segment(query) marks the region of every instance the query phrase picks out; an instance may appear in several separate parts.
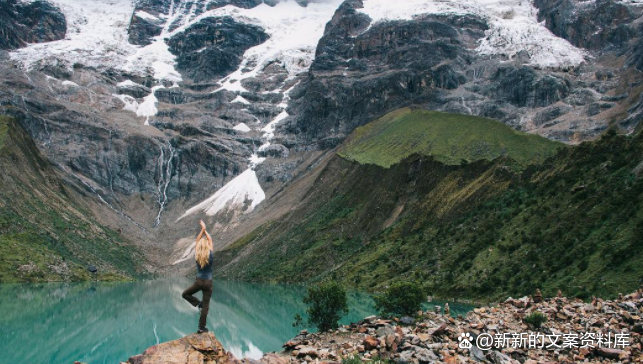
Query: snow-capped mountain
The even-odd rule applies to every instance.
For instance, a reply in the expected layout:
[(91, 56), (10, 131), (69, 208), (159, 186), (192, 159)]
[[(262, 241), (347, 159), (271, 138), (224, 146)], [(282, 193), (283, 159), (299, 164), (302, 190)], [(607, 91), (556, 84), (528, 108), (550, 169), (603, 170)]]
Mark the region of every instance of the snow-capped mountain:
[(164, 239), (175, 263), (190, 249), (186, 224), (203, 217), (216, 226), (223, 242), (228, 242), (245, 220), (261, 214), (262, 206), (295, 177), (300, 176), (356, 128), (396, 108), (412, 105), (433, 110), (479, 115), (497, 119), (515, 128), (571, 143), (594, 138), (611, 125), (630, 133), (638, 124), (643, 103), (639, 99), (638, 83), (643, 66), (638, 23), (643, 7), (640, 1), (467, 0), (463, 1), (408, 0), (402, 1), (370, 0), (140, 0), (42, 0), (28, 1), (10, 0), (0, 5), (0, 19), (5, 30), (0, 47), (8, 52), (0, 54), (3, 75), (2, 112), (16, 117), (37, 141), (45, 154), (73, 179), (81, 182), (103, 206), (136, 229), (149, 231)]

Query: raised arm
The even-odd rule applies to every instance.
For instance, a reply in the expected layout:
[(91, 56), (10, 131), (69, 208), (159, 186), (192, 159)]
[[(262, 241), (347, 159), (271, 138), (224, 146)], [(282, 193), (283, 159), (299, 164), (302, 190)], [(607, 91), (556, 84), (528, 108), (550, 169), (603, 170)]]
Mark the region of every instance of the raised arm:
[(209, 243), (210, 250), (213, 250), (213, 242), (211, 237), (208, 232), (204, 230), (204, 232)]
[(204, 222), (201, 220), (200, 222), (201, 230), (196, 239), (197, 243), (200, 240), (204, 233), (205, 233), (211, 243), (211, 240), (207, 234), (206, 230), (206, 226)]

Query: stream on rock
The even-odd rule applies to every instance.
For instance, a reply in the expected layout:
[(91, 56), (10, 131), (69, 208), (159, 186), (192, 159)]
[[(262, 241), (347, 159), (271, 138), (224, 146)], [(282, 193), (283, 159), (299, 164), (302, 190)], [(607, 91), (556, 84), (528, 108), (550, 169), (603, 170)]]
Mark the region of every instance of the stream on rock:
[[(121, 362), (157, 343), (173, 340), (194, 332), (197, 327), (198, 311), (181, 298), (181, 292), (192, 283), (187, 279), (160, 280), (114, 283), (97, 282), (30, 284), (0, 284), (0, 355), (2, 363), (72, 364), (76, 360), (92, 364)], [(259, 358), (264, 352), (279, 351), (282, 344), (296, 335), (300, 329), (292, 327), (294, 314), (300, 313), (304, 316), (305, 306), (302, 301), (305, 287), (228, 281), (215, 281), (207, 328), (214, 332), (225, 348), (238, 357)], [(349, 295), (349, 314), (340, 321), (348, 325), (376, 312), (370, 295), (352, 291)], [(470, 306), (451, 303), (451, 315), (462, 314), (470, 310)]]

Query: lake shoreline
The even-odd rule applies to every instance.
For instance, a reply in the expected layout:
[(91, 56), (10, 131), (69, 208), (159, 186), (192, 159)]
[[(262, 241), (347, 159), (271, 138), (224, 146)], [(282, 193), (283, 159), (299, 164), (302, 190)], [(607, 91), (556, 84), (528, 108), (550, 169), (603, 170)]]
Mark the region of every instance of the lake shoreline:
[[(640, 311), (643, 307), (643, 289), (614, 300), (593, 299), (590, 303), (560, 295), (554, 298), (526, 297), (519, 299), (510, 298), (495, 307), (484, 307), (476, 308), (464, 317), (451, 317), (444, 312), (428, 311), (419, 313), (416, 318), (386, 319), (376, 316), (370, 316), (356, 323), (341, 326), (338, 330), (324, 333), (310, 333), (304, 330), (284, 344), (284, 350), (278, 353), (268, 353), (258, 360), (240, 359), (225, 353), (225, 364), (309, 364), (313, 363), (336, 364), (348, 361), (352, 364), (363, 362), (380, 363), (390, 362), (419, 364), (440, 363), (472, 363), (487, 362), (497, 364), (569, 363), (573, 362), (604, 363), (608, 362), (631, 363), (643, 361), (641, 337), (643, 330)], [(130, 358), (126, 364), (147, 364), (164, 355), (169, 355), (173, 358), (198, 358), (198, 363), (213, 363), (212, 351), (198, 349), (193, 345), (184, 345), (184, 349), (178, 354), (164, 351), (178, 346), (177, 342), (198, 341), (202, 335), (195, 334), (171, 343), (165, 343), (152, 347), (143, 353)], [(561, 349), (541, 348), (524, 345), (499, 344), (497, 335), (512, 335), (518, 333), (551, 338), (548, 344), (559, 345)], [(564, 347), (569, 340), (565, 335), (573, 335), (578, 341), (582, 334), (596, 336), (600, 334), (614, 338), (618, 334), (627, 335), (627, 340), (621, 342), (622, 346), (596, 343), (592, 346), (581, 347), (580, 342), (576, 342), (577, 346)], [(535, 311), (547, 316), (547, 321), (539, 328), (524, 322), (525, 318)], [(491, 335), (497, 339), (491, 348), (478, 348), (477, 339), (486, 335)], [(474, 343), (468, 348), (460, 346), (464, 338)], [(172, 363), (193, 362), (180, 360)], [(223, 354), (216, 348), (219, 358)]]

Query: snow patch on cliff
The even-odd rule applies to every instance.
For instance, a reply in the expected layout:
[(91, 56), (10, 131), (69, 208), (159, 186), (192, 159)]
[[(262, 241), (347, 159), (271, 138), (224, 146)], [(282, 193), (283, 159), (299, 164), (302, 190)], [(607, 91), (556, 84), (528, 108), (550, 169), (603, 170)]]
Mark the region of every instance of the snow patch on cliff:
[(55, 63), (59, 62), (70, 68), (76, 63), (101, 68), (119, 68), (123, 63), (123, 59), (134, 50), (134, 46), (129, 44), (127, 30), (134, 7), (132, 0), (48, 0), (53, 4), (59, 7), (64, 14), (67, 22), (68, 29), (65, 39), (44, 43), (32, 44), (24, 48), (11, 52), (11, 57), (20, 62), (28, 69), (42, 63)]
[(260, 185), (255, 172), (251, 167), (237, 176), (217, 191), (214, 195), (186, 211), (187, 212), (178, 219), (180, 220), (194, 213), (203, 211), (207, 216), (212, 216), (225, 209), (237, 209), (241, 207), (242, 212), (247, 213), (253, 211), (255, 207), (265, 199), (265, 194)]
[[(197, 17), (194, 22), (206, 17), (219, 16), (231, 16), (237, 21), (262, 27), (269, 36), (267, 41), (249, 49), (244, 54), (242, 63), (236, 71), (221, 80), (222, 89), (239, 92), (247, 90), (240, 84), (243, 79), (255, 77), (263, 70), (268, 63), (275, 61), (280, 62), (285, 68), (291, 77), (308, 70), (313, 60), (318, 41), (323, 35), (325, 26), (341, 3), (341, 0), (331, 0), (320, 3), (310, 3), (307, 7), (302, 7), (293, 0), (285, 0), (272, 7), (266, 4), (262, 4), (252, 9), (242, 9), (230, 5), (209, 11)], [(175, 30), (181, 32), (185, 27)]]
[(387, 0), (364, 0), (364, 8), (359, 10), (370, 16), (373, 20), (372, 24), (382, 21), (393, 20), (411, 20), (419, 15), (428, 14), (470, 14), (479, 16), (487, 21), (490, 28), (486, 33), (486, 37), (482, 39), (477, 50), (481, 55), (504, 55), (511, 59), (521, 51), (525, 51), (529, 56), (530, 60), (529, 64), (536, 67), (549, 68), (564, 68), (576, 66), (584, 62), (585, 52), (571, 45), (568, 41), (558, 37), (537, 20), (537, 10), (529, 0), (408, 0), (401, 2), (395, 2)]
[(233, 127), (234, 130), (242, 132), (247, 132), (251, 131), (251, 128), (246, 124), (242, 122), (237, 125)]

